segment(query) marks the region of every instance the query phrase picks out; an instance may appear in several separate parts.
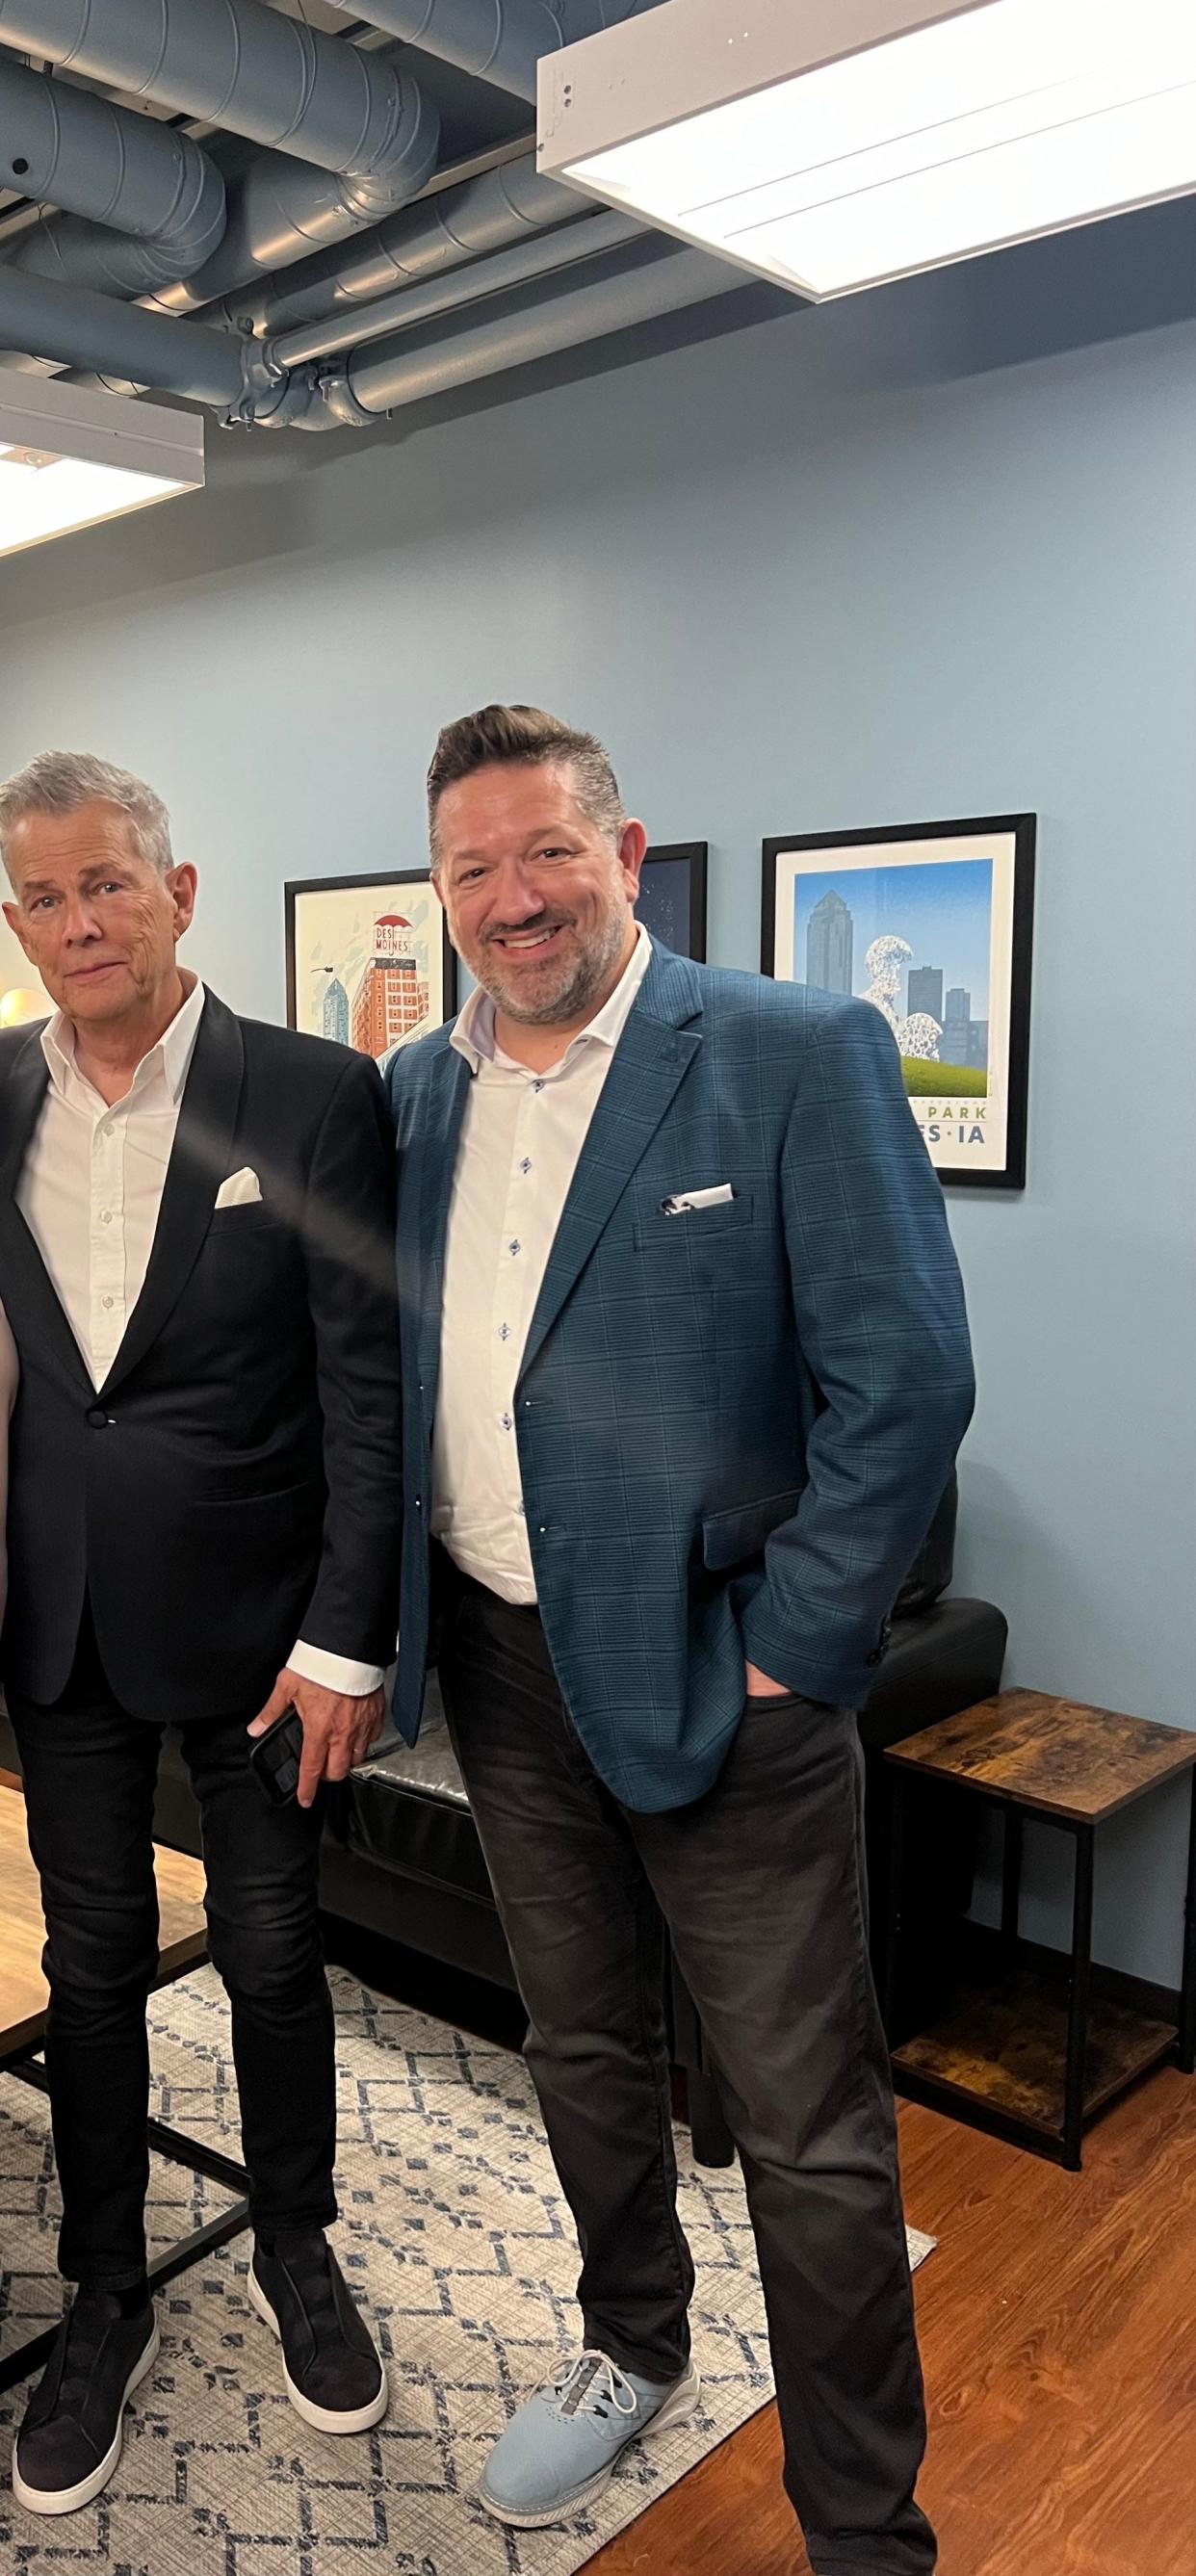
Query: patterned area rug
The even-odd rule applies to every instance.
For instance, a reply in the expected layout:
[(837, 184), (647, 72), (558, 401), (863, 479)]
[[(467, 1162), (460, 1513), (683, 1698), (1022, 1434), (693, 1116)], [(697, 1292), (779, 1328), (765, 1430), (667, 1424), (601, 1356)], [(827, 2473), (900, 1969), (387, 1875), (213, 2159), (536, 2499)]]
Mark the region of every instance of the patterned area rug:
[[(496, 2524), (475, 2501), (479, 2470), (512, 2405), (576, 2339), (575, 2244), (522, 2061), (369, 1992), (336, 1969), (340, 2102), (339, 2257), (369, 2312), (387, 2358), (392, 2394), (389, 2416), (372, 2436), (337, 2441), (307, 2430), (282, 2394), (275, 2346), (245, 2297), (249, 2239), (243, 2234), (160, 2293), (163, 2336), (159, 2365), (132, 2403), (118, 2476), (98, 2503), (67, 2520), (37, 2522), (12, 2505), (6, 2463), (25, 2388), (0, 2399), (0, 2568), (43, 2576), (70, 2566), (126, 2576), (347, 2576), (378, 2566), (402, 2576), (568, 2576), (770, 2397), (772, 2387), (759, 2283), (739, 2173), (696, 2168), (679, 2133), (680, 2212), (698, 2267), (693, 2332), (704, 2397), (693, 2423), (629, 2454), (591, 2514), (557, 2530), (515, 2535)], [(7, 2350), (61, 2312), (54, 2258), (57, 2200), (45, 2100), (8, 2077), (0, 2081), (0, 2348)], [(150, 2009), (157, 2112), (178, 2130), (239, 2154), (226, 2005), (215, 1973), (207, 1968), (155, 1996)], [(220, 2189), (155, 2160), (149, 2218), (155, 2251), (222, 2206)], [(934, 2240), (911, 2234), (911, 2258), (921, 2261)]]

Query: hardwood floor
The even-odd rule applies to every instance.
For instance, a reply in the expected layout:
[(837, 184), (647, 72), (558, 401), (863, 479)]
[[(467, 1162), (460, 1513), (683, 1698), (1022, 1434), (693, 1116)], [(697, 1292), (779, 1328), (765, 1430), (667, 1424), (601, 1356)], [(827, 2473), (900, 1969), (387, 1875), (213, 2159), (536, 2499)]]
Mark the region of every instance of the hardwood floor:
[[(930, 2447), (920, 2495), (939, 2532), (941, 2576), (1196, 2576), (1196, 2083), (1166, 2069), (1118, 2106), (1085, 2140), (1083, 2173), (1074, 2176), (923, 2109), (903, 2104), (900, 2119), (906, 2207), (911, 2222), (940, 2236), (939, 2248), (915, 2279), (928, 2395)], [(807, 2576), (808, 2564), (782, 2491), (775, 2409), (770, 2406), (591, 2562), (587, 2576)]]
[[(18, 1778), (0, 1768), (0, 2048), (10, 2052), (42, 2032), (49, 1994), (40, 1965), (45, 1932), (38, 1879), (28, 1846), (23, 1798)], [(155, 1847), (160, 1917), (160, 1965), (163, 1980), (206, 1954), (207, 1930), (203, 1907), (204, 1873), (201, 1864), (185, 1855)]]

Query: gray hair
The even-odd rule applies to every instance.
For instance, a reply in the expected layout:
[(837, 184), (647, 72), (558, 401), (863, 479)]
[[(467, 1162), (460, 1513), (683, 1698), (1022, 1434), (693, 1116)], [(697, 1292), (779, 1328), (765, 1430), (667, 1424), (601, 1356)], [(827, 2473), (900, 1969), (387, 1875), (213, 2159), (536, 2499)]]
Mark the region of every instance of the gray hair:
[(93, 801), (102, 801), (115, 806), (126, 816), (136, 848), (143, 859), (164, 876), (173, 866), (169, 816), (162, 799), (140, 778), (93, 755), (52, 750), (40, 754), (0, 786), (0, 856), (7, 870), (11, 835), (16, 824), (36, 814), (66, 815)]

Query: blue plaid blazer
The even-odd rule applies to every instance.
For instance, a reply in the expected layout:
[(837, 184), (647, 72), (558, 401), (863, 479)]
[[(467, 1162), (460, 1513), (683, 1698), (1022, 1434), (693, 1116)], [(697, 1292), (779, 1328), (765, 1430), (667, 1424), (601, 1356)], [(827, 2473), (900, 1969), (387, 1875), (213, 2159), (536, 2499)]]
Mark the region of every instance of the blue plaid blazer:
[[(656, 947), (608, 1074), (558, 1229), (526, 1346), (518, 1392), (518, 1441), (529, 1536), (546, 1639), (568, 1709), (599, 1774), (628, 1807), (648, 1811), (690, 1802), (714, 1781), (743, 1710), (745, 1656), (794, 1692), (857, 1707), (871, 1688), (893, 1600), (926, 1531), (972, 1409), (973, 1381), (964, 1301), (939, 1185), (909, 1110), (892, 1033), (872, 1005), (692, 962)], [(404, 1345), (406, 1510), (395, 1721), (410, 1741), (419, 1730), (429, 1635), (431, 1440), (439, 1367), (442, 1265), (457, 1146), (471, 1071), (443, 1028), (395, 1056), (387, 1077), (398, 1136), (398, 1256)], [(735, 1197), (702, 1211), (670, 1217), (661, 1206), (673, 1193), (728, 1184)]]

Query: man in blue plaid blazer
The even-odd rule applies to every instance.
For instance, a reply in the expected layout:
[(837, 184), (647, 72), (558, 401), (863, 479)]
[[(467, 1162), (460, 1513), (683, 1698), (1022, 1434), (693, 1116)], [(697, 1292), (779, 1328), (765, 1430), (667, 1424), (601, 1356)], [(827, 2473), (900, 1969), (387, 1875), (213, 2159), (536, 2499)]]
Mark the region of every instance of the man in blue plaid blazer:
[(514, 2415), (483, 2472), (482, 2502), (517, 2528), (564, 2520), (590, 2503), (629, 2440), (663, 2433), (697, 2403), (687, 2315), (694, 2275), (676, 2209), (659, 1916), (702, 2017), (743, 2166), (769, 2317), (789, 2487), (817, 2576), (928, 2576), (936, 2547), (914, 2494), (925, 2434), (887, 2060), (867, 1963), (858, 1730), (894, 1598), (941, 1494), (973, 1402), (967, 1322), (939, 1188), (909, 1111), (891, 1031), (871, 1005), (694, 964), (653, 945), (633, 916), (646, 834), (626, 817), (602, 746), (530, 708), (489, 708), (445, 730), (429, 776), (433, 871), (453, 940), (479, 984), (456, 1023), (395, 1056), (388, 1074), (399, 1153), (399, 1270), (405, 1333), (406, 1528), (396, 1718), (415, 1736), (433, 1626), (448, 1717), (531, 2024), (526, 2052), (582, 2248), (582, 2343)]

